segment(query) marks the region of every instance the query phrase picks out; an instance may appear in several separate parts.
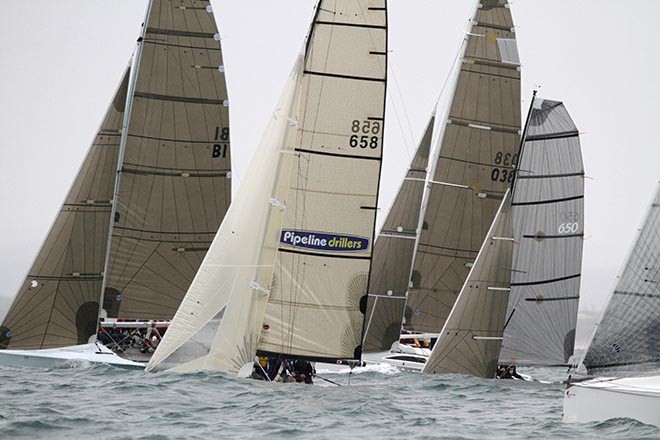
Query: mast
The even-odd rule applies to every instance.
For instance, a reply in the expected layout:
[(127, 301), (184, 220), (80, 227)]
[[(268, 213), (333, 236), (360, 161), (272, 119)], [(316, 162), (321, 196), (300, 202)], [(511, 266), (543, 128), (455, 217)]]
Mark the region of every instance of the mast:
[(144, 38), (146, 33), (147, 25), (151, 9), (153, 5), (153, 0), (149, 0), (146, 11), (139, 38), (137, 40), (135, 53), (130, 73), (122, 125), (117, 167), (108, 234), (107, 239), (105, 261), (102, 284), (97, 317), (99, 319), (103, 318), (103, 307), (105, 296), (105, 291), (108, 281), (107, 277), (110, 259), (112, 235), (119, 197), (119, 191), (128, 134), (128, 128), (130, 120), (133, 101), (142, 52)]
[(537, 94), (537, 90), (533, 90), (532, 98), (530, 104), (527, 115), (525, 124), (522, 132), (518, 155), (518, 159), (515, 165), (516, 170), (515, 171), (512, 184), (511, 186), (512, 198), (514, 197), (516, 188), (516, 180), (518, 176), (519, 164), (521, 163), (527, 132), (531, 118), (534, 105)]

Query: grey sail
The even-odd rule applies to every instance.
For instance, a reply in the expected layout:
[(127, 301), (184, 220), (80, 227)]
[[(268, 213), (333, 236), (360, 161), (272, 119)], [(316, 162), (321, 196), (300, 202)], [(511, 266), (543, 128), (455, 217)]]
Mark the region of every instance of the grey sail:
[(388, 350), (394, 342), (399, 339), (404, 308), (409, 286), (410, 273), (412, 265), (420, 213), (435, 119), (435, 114), (430, 120), (385, 221), (375, 243), (369, 287), (369, 296), (365, 318), (365, 330), (363, 352), (374, 352)]
[(337, 359), (355, 359), (361, 356), (363, 324), (372, 254), (382, 153), (387, 75), (387, 0), (320, 0), (307, 42), (302, 80), (299, 128), (301, 135), (297, 141), (278, 254), (263, 324), (264, 330), (258, 347), (259, 351), (331, 362)]
[(87, 343), (89, 337), (96, 334), (97, 318), (105, 259), (107, 238), (120, 141), (120, 137), (129, 73), (127, 69), (102, 123), (55, 220), (26, 278), (22, 284), (0, 329), (0, 348), (21, 349), (43, 349)]
[(119, 169), (116, 210), (112, 227), (103, 306), (109, 317), (138, 319), (150, 318), (169, 319), (174, 315), (208, 249), (229, 205), (231, 196), (228, 103), (220, 38), (209, 1), (182, 0), (175, 3), (165, 0), (151, 0), (143, 35), (138, 42), (138, 58), (126, 130), (124, 154)]
[(424, 367), (423, 372), (431, 374), (466, 374), (487, 378), (495, 378), (506, 315), (511, 279), (511, 268), (514, 243), (512, 234), (511, 201), (510, 193), (507, 192), (467, 279), (434, 347), (431, 355)]
[(520, 67), (512, 18), (508, 2), (504, 0), (483, 0), (480, 4), (466, 38), (467, 43), (447, 121), (439, 121), (446, 126), (440, 140), (439, 154), (432, 166), (435, 171), (432, 176), (411, 278), (411, 287), (406, 307), (404, 329), (425, 332), (438, 332), (442, 327), (461, 289), (505, 193), (512, 181), (520, 140)]
[(565, 365), (573, 353), (578, 309), (584, 228), (584, 171), (578, 131), (563, 103), (535, 98), (528, 120), (513, 191), (513, 213), (514, 235), (517, 245), (514, 252), (511, 294), (507, 316), (509, 317), (501, 352), (501, 363), (524, 365)]
[(623, 374), (640, 372), (649, 367), (653, 370), (660, 362), (660, 276), (660, 182), (659, 182), (638, 233), (620, 274), (615, 288), (610, 297), (606, 308), (599, 321), (583, 362), (589, 371), (613, 369), (620, 370)]

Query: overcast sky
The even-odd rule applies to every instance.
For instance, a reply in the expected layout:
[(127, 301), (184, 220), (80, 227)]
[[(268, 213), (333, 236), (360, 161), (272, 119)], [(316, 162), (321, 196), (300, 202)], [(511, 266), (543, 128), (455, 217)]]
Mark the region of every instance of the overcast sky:
[[(658, 0), (552, 0), (516, 0), (512, 6), (523, 67), (523, 109), (527, 107), (533, 88), (541, 85), (540, 96), (563, 101), (580, 129), (586, 172), (586, 224), (581, 307), (591, 310), (600, 308), (611, 288), (660, 174), (660, 41), (656, 30), (660, 7)], [(0, 316), (5, 302), (15, 294), (51, 224), (85, 154), (133, 50), (147, 0), (32, 0), (2, 0), (0, 19), (0, 239)], [(316, 0), (212, 0), (221, 35), (229, 88), (235, 184), (240, 181), (304, 39)], [(473, 3), (469, 0), (389, 0), (390, 34), (390, 76), (380, 221), (388, 208), (455, 55)], [(584, 335), (591, 330), (583, 324), (578, 333)]]

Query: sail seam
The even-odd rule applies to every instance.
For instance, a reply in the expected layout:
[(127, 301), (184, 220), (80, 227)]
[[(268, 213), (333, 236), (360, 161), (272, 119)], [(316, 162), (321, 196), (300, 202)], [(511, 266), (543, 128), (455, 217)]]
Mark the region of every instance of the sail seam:
[(209, 38), (213, 39), (215, 34), (211, 33), (196, 32), (167, 29), (149, 27), (146, 29), (146, 33), (156, 34), (160, 35), (177, 36), (196, 38)]

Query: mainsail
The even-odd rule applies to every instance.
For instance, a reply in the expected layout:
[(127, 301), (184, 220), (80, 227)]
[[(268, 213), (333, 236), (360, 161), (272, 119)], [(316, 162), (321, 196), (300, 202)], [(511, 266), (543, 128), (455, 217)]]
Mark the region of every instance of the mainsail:
[(92, 146), (46, 239), (1, 328), (0, 348), (33, 349), (52, 348), (89, 342), (89, 337), (96, 334), (100, 307), (104, 316), (130, 318), (170, 318), (176, 310), (201, 262), (230, 202), (231, 193), (229, 143), (228, 105), (219, 35), (209, 1), (181, 0), (175, 5), (165, 0), (150, 0), (131, 69), (126, 72)]
[(524, 135), (513, 191), (513, 230), (517, 245), (514, 250), (513, 268), (507, 325), (502, 346), (500, 360), (502, 364), (546, 365), (565, 365), (573, 353), (579, 296), (584, 228), (584, 172), (578, 131), (563, 104), (559, 102), (534, 98)]
[(660, 181), (659, 182), (636, 238), (621, 272), (614, 290), (611, 294), (607, 306), (598, 323), (583, 362), (589, 371), (608, 369), (618, 367), (637, 372), (646, 367), (641, 364), (657, 365), (660, 361)]
[(129, 77), (129, 69), (127, 69), (93, 141), (58, 214), (26, 278), (22, 284), (0, 329), (0, 348), (21, 349), (44, 349), (86, 343), (96, 332), (97, 319), (106, 252), (107, 234), (109, 226), (122, 123)]
[(520, 66), (512, 18), (507, 0), (482, 0), (466, 35), (457, 82), (448, 109), (448, 117), (440, 122), (443, 126), (439, 140), (439, 152), (433, 160), (428, 198), (423, 205), (423, 222), (411, 278), (411, 287), (406, 307), (404, 329), (425, 332), (439, 332), (443, 325), (466, 279), (505, 193), (513, 179), (520, 138)]
[(123, 139), (124, 149), (118, 171), (119, 183), (116, 192), (116, 203), (110, 241), (110, 254), (107, 265), (103, 306), (109, 317), (134, 318), (172, 318), (188, 288), (229, 206), (231, 195), (228, 103), (220, 38), (209, 1), (187, 0), (172, 2), (165, 0), (151, 0), (142, 36), (138, 41), (137, 62)]
[(278, 264), (270, 287), (271, 291), (263, 323), (264, 331), (258, 347), (259, 351), (331, 362), (337, 359), (359, 359), (361, 355), (363, 323), (373, 247), (383, 142), (387, 72), (387, 0), (320, 0), (308, 39), (302, 81), (300, 123), (301, 134), (296, 146), (286, 213), (278, 250)]
[(413, 260), (423, 193), (426, 180), (429, 155), (435, 119), (435, 112), (431, 118), (376, 241), (374, 249), (365, 324), (363, 352), (372, 352), (389, 350), (392, 344), (399, 339), (404, 308), (409, 286), (410, 273)]
[[(251, 363), (257, 349), (323, 360), (359, 357), (371, 255), (382, 147), (386, 80), (387, 35), (386, 4), (384, 0), (321, 0), (318, 5), (305, 50), (288, 83), (278, 108), (226, 219), (167, 333), (148, 366), (151, 371), (175, 365), (178, 371), (206, 369), (236, 373), (245, 363)], [(210, 333), (214, 335), (210, 341), (203, 338)]]
[(446, 321), (423, 372), (431, 374), (445, 374), (449, 373), (466, 374), (487, 378), (495, 377), (505, 321), (510, 288), (512, 256), (514, 244), (512, 229), (510, 193), (507, 191), (490, 229), (454, 306)]

